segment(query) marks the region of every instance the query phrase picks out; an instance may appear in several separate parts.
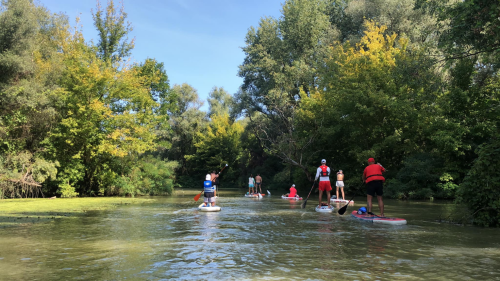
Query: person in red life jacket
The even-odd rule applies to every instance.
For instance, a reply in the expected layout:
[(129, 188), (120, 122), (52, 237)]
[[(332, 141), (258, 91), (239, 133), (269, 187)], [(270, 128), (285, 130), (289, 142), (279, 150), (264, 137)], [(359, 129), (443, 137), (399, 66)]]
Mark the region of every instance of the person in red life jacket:
[(330, 168), (326, 165), (326, 160), (324, 159), (320, 161), (323, 164), (319, 167), (318, 167), (315, 179), (316, 181), (319, 177), (319, 205), (321, 208), (322, 204), (322, 197), (323, 191), (325, 191), (327, 195), (327, 202), (328, 208), (331, 208), (330, 203), (330, 191), (332, 190), (329, 176), (331, 172)]
[(374, 158), (368, 158), (368, 166), (364, 170), (363, 177), (363, 181), (367, 186), (367, 194), (368, 214), (373, 215), (372, 210), (372, 200), (373, 196), (377, 196), (380, 212), (380, 216), (384, 218), (384, 206), (382, 197), (383, 195), (383, 183), (386, 181), (382, 174), (386, 171), (384, 167), (380, 163), (375, 164)]
[(297, 195), (297, 191), (294, 184), (290, 187), (290, 191), (289, 193), (282, 195), (285, 197), (296, 197)]

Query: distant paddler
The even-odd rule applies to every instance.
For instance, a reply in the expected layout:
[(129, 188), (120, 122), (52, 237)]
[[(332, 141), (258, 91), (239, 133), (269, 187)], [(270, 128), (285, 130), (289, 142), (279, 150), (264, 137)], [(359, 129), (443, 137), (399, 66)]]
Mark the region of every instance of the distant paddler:
[(257, 174), (256, 178), (255, 176), (255, 192), (258, 193), (262, 193), (262, 176), (261, 178), (260, 174)]
[(284, 197), (290, 197), (290, 198), (294, 197), (298, 197), (297, 195), (297, 191), (295, 187), (295, 184), (293, 184), (290, 188), (290, 192), (283, 195), (281, 196)]
[(252, 173), (249, 178), (249, 193), (251, 196), (254, 192), (255, 178), (254, 180)]
[(342, 200), (345, 200), (344, 191), (344, 175), (342, 170), (339, 170), (339, 172), (337, 172), (336, 190), (336, 198), (339, 199), (339, 187), (341, 190), (342, 196)]

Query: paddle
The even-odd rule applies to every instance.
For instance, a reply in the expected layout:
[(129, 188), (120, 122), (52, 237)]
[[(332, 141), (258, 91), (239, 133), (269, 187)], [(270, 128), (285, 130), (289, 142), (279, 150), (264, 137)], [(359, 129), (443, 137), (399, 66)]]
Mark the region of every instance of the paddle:
[(307, 203), (307, 201), (311, 193), (314, 188), (316, 180), (314, 180), (312, 187), (307, 197), (303, 203), (302, 202), (301, 208), (304, 209)]
[(349, 202), (343, 207), (338, 210), (338, 214), (343, 215), (346, 211), (349, 204), (354, 198), (355, 197), (354, 195), (350, 201), (349, 199)]
[(271, 194), (268, 189), (267, 191), (267, 192), (270, 197)]
[[(199, 200), (201, 195), (204, 191), (201, 192), (193, 198), (195, 200), (193, 201), (197, 201)], [(228, 168), (228, 164), (226, 164), (224, 168), (218, 173), (220, 174), (227, 166)]]

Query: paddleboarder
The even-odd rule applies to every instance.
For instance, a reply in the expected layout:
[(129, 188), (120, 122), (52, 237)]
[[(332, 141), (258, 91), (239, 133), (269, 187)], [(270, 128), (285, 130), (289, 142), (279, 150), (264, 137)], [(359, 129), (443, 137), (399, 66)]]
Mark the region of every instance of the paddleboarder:
[(254, 193), (254, 189), (255, 179), (254, 180), (252, 173), (249, 178), (249, 194), (253, 194)]
[(384, 167), (380, 163), (375, 164), (374, 158), (368, 158), (368, 166), (364, 170), (363, 176), (363, 180), (367, 187), (367, 194), (368, 214), (373, 215), (372, 210), (372, 197), (377, 196), (378, 203), (380, 211), (380, 217), (384, 217), (384, 213), (383, 194), (383, 183), (386, 181), (382, 174), (386, 171)]
[(208, 174), (206, 175), (206, 179), (204, 182), (204, 199), (205, 207), (210, 205), (212, 207), (216, 206), (215, 205), (215, 189), (212, 183), (211, 176), (212, 175)]
[(322, 197), (323, 191), (325, 191), (327, 195), (328, 208), (331, 208), (330, 203), (330, 193), (332, 189), (331, 187), (330, 180), (329, 176), (331, 172), (330, 168), (326, 165), (326, 160), (322, 158), (321, 162), (322, 166), (318, 167), (316, 175), (315, 180), (320, 179), (319, 184), (319, 206), (321, 209), (322, 203)]
[(343, 179), (344, 181), (344, 175), (342, 170), (339, 170), (339, 172), (337, 172), (336, 190), (336, 198), (340, 199), (339, 198), (339, 187), (341, 190), (342, 196), (342, 200), (345, 200), (344, 191), (344, 184)]
[(297, 191), (295, 187), (295, 184), (293, 184), (290, 188), (290, 192), (286, 194), (282, 195), (285, 197), (296, 197), (297, 195)]
[(218, 174), (214, 169), (211, 174), (210, 174), (213, 187), (214, 191), (214, 197), (216, 197), (217, 187), (219, 184), (219, 179), (220, 171)]
[(256, 174), (258, 175), (255, 178), (255, 192), (262, 193), (261, 187), (262, 185), (262, 176), (261, 178), (260, 174)]

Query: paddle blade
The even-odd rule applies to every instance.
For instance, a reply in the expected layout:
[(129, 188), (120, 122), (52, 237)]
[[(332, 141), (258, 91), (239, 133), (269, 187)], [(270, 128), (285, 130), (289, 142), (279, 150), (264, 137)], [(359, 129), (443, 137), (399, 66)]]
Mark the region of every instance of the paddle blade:
[(346, 212), (348, 205), (348, 204), (338, 210), (338, 214), (342, 215)]
[(200, 193), (194, 197), (194, 201), (198, 201), (202, 193)]
[(303, 209), (307, 206), (306, 205), (308, 199), (304, 200), (304, 201), (301, 206), (302, 210)]

